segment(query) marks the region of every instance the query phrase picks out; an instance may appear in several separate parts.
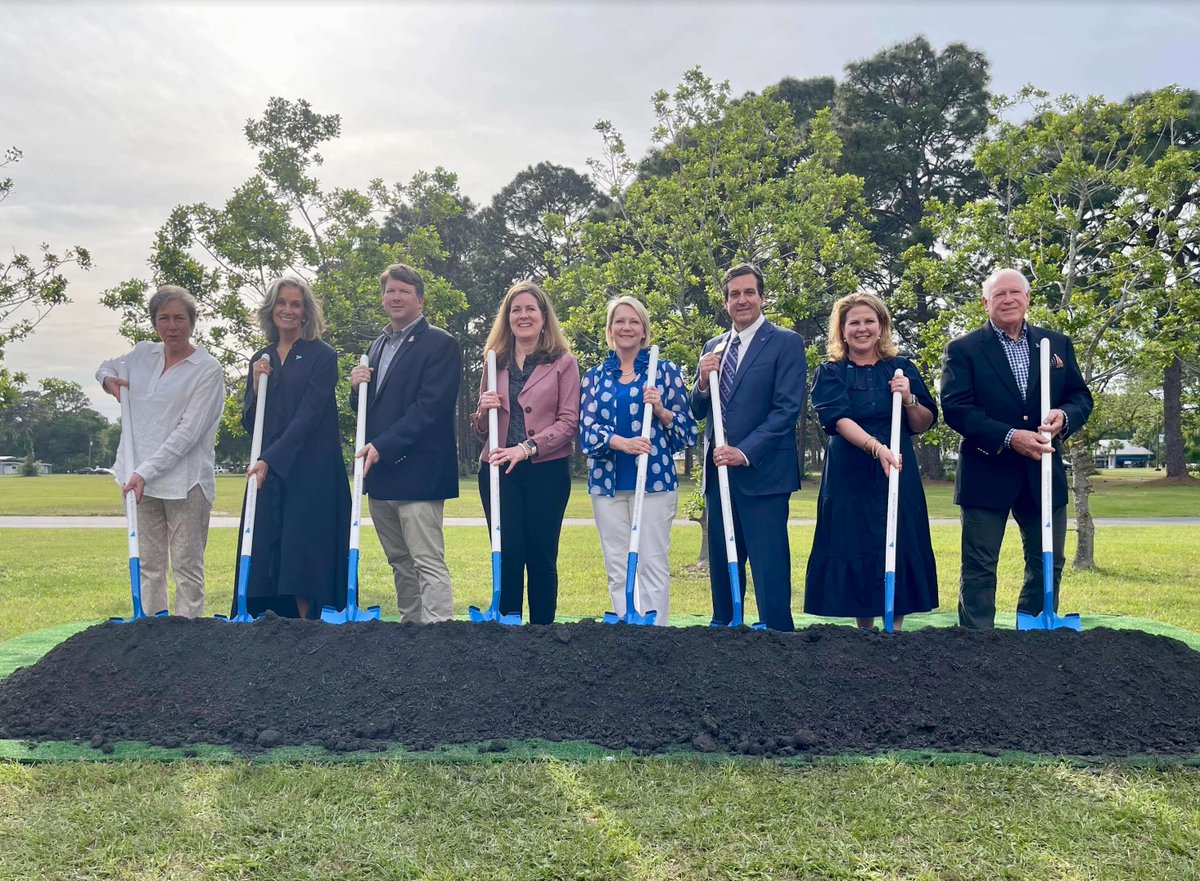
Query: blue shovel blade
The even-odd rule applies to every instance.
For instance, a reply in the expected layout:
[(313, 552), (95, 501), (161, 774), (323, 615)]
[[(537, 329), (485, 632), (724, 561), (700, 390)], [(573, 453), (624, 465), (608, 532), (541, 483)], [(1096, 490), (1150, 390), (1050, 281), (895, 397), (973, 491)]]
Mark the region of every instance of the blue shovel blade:
[(374, 606), (363, 609), (349, 604), (345, 610), (339, 610), (329, 606), (323, 606), (320, 619), (323, 623), (338, 624), (380, 620), (381, 611), (379, 606)]
[(468, 608), (468, 615), (470, 620), (475, 623), (494, 621), (506, 626), (520, 626), (522, 622), (520, 613), (501, 614), (494, 608), (489, 607), (486, 611), (473, 606)]
[(1048, 615), (1044, 613), (1035, 615), (1018, 611), (1017, 616), (1017, 631), (1068, 629), (1078, 632), (1082, 632), (1082, 624), (1079, 614), (1058, 615), (1052, 612)]

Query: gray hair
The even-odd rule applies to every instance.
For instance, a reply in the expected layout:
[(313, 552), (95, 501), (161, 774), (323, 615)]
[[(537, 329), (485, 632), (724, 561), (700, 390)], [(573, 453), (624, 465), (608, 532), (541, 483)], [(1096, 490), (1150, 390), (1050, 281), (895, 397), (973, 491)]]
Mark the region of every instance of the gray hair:
[(273, 320), (273, 311), (283, 288), (295, 288), (300, 291), (304, 305), (304, 318), (301, 328), (301, 338), (308, 340), (319, 339), (327, 327), (320, 304), (316, 301), (309, 284), (295, 276), (283, 276), (273, 282), (266, 293), (263, 303), (257, 311), (257, 322), (270, 343), (277, 343), (279, 339), (278, 329)]
[(197, 303), (194, 297), (185, 288), (175, 285), (161, 285), (148, 301), (147, 308), (153, 325), (156, 321), (157, 312), (168, 302), (177, 301), (183, 304), (189, 317), (190, 325), (194, 330), (197, 319)]
[(1005, 267), (996, 270), (987, 277), (982, 284), (982, 296), (989, 299), (996, 284), (1001, 276), (1007, 273), (1013, 273), (1021, 278), (1024, 292), (1029, 294), (1031, 290), (1030, 284), (1025, 275), (1015, 268), (1009, 267)]

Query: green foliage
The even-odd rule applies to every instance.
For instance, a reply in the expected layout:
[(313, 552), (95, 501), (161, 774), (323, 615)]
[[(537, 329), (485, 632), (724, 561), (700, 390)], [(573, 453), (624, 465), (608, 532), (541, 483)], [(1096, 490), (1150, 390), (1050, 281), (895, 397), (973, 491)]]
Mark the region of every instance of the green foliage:
[(34, 457), (32, 453), (28, 453), (23, 460), (18, 472), (19, 477), (36, 477), (40, 475), (40, 469), (38, 461)]
[(79, 384), (54, 378), (41, 380), (38, 388), (19, 387), (17, 394), (7, 409), (6, 418), (0, 426), (0, 450), (10, 455), (21, 449), (26, 452), (27, 463), (33, 463), (35, 459), (51, 464), (59, 473), (97, 464), (109, 465), (116, 448), (108, 446), (109, 436), (106, 432), (110, 425), (107, 419), (90, 407), (89, 399)]
[[(24, 373), (12, 373), (2, 364), (7, 344), (28, 337), (52, 309), (69, 301), (66, 291), (68, 283), (62, 270), (73, 265), (84, 270), (90, 269), (92, 264), (90, 253), (78, 245), (59, 253), (51, 250), (48, 244), (42, 243), (40, 255), (32, 257), (22, 253), (15, 253), (10, 261), (0, 261), (0, 413), (6, 412), (16, 401), (25, 378)], [(0, 170), (21, 160), (23, 153), (15, 147), (8, 147), (0, 160)], [(8, 197), (15, 185), (11, 176), (0, 179), (0, 204)]]

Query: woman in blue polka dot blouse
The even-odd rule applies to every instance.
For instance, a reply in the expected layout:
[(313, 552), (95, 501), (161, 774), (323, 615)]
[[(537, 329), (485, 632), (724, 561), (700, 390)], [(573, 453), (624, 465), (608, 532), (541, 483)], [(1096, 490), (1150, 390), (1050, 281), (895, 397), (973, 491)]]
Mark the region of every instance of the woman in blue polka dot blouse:
[[(581, 383), (580, 443), (588, 462), (588, 485), (605, 563), (613, 611), (625, 615), (625, 576), (639, 454), (649, 455), (640, 531), (639, 561), (635, 605), (640, 613), (657, 610), (656, 624), (668, 623), (670, 530), (677, 507), (677, 484), (673, 454), (694, 445), (697, 439), (697, 427), (689, 406), (688, 390), (679, 368), (669, 360), (660, 359), (656, 385), (647, 384), (650, 334), (649, 316), (641, 301), (627, 295), (608, 302), (605, 335), (611, 348), (605, 361), (587, 371)], [(654, 425), (649, 442), (641, 438), (643, 410), (646, 403), (652, 404)]]

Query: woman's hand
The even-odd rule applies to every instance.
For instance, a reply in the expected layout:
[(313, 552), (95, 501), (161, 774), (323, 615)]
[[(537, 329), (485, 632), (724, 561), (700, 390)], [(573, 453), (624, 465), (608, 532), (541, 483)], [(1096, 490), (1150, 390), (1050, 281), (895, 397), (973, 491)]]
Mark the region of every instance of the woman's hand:
[(894, 466), (899, 473), (902, 469), (902, 455), (896, 454), (894, 457), (889, 447), (881, 444), (878, 448), (878, 460), (885, 476), (890, 476), (890, 468)]
[(529, 450), (520, 444), (515, 446), (493, 449), (488, 456), (488, 461), (490, 465), (506, 466), (505, 473), (510, 473), (517, 464), (529, 458)]
[(630, 438), (614, 435), (609, 438), (609, 444), (610, 448), (629, 455), (635, 456), (645, 454), (649, 454), (652, 450), (652, 446), (649, 440), (645, 439), (640, 436)]
[(902, 396), (902, 403), (906, 405), (911, 405), (915, 399), (911, 390), (911, 384), (909, 378), (905, 375), (901, 374), (892, 378), (889, 382), (889, 388), (892, 393), (896, 392), (900, 392)]
[(652, 406), (652, 412), (657, 419), (664, 424), (668, 424), (674, 418), (674, 414), (667, 408), (663, 405), (661, 392), (657, 387), (651, 384), (647, 384), (643, 390), (643, 402)]
[(246, 472), (247, 477), (255, 476), (257, 480), (257, 488), (261, 489), (266, 478), (269, 468), (268, 464), (264, 459), (259, 459), (256, 463), (248, 468)]
[(477, 410), (481, 415), (492, 409), (500, 409), (502, 406), (502, 402), (498, 392), (485, 391), (480, 394)]
[(106, 378), (103, 383), (104, 390), (119, 401), (121, 400), (121, 396), (120, 389), (129, 387), (128, 381), (115, 376), (111, 376)]
[(139, 474), (135, 472), (127, 483), (121, 488), (122, 496), (133, 491), (136, 503), (140, 504), (144, 491), (144, 478)]
[(270, 376), (272, 372), (269, 359), (264, 356), (257, 360), (253, 365), (252, 371), (255, 379), (255, 386), (257, 386), (257, 378), (263, 375)]

